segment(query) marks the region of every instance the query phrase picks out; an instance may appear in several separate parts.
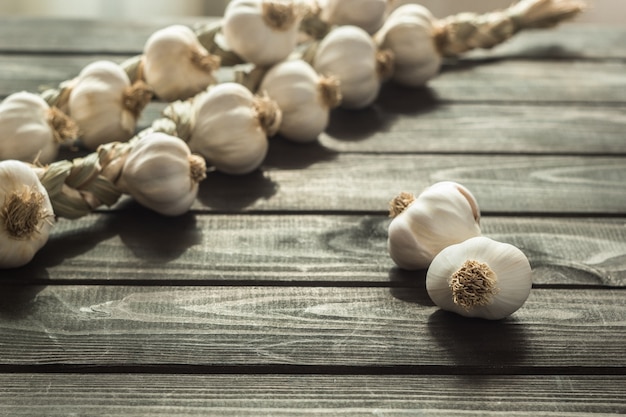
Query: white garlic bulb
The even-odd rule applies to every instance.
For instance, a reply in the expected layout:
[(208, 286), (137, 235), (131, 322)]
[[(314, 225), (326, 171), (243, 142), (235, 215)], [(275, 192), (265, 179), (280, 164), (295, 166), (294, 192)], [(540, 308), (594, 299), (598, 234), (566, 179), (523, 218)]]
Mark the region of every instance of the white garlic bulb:
[(364, 108), (370, 105), (378, 96), (382, 82), (388, 75), (393, 65), (393, 57), (384, 51), (379, 51), (371, 36), (362, 29), (355, 26), (346, 25), (334, 28), (319, 44), (313, 59), (313, 67), (319, 74), (336, 77), (339, 81), (342, 99), (341, 106), (345, 108), (355, 109)]
[(460, 184), (449, 181), (443, 181), (430, 186), (416, 198), (412, 194), (402, 193), (390, 202), (390, 214), (393, 218), (388, 227), (388, 250), (391, 258), (399, 267), (407, 270), (426, 269), (438, 253), (446, 247), (480, 235), (480, 211), (476, 200), (469, 190)]
[(75, 138), (77, 134), (77, 127), (71, 119), (55, 107), (50, 107), (44, 99), (38, 95), (27, 92), (19, 92), (9, 95), (0, 105), (0, 130), (2, 134), (0, 138), (0, 160), (14, 159), (29, 162), (37, 161), (43, 164), (47, 164), (53, 161), (56, 157), (61, 144)]
[(435, 41), (436, 21), (428, 9), (420, 5), (414, 4), (404, 4), (393, 11), (387, 18), (383, 26), (374, 36), (375, 41), (379, 48), (391, 50), (394, 55), (394, 66), (392, 79), (403, 85), (415, 87), (421, 86), (439, 73), (442, 62), (442, 57), (437, 48)]
[(472, 238), (444, 249), (434, 258), (427, 272), (426, 285), (427, 291), (433, 302), (441, 308), (468, 317), (476, 317), (495, 320), (505, 318), (520, 308), (529, 296), (532, 285), (532, 273), (529, 261), (521, 250), (510, 244), (498, 242), (483, 236)]
[(384, 21), (388, 0), (327, 0), (320, 2), (321, 12), (320, 16), (322, 20), (332, 25), (351, 25), (360, 27), (370, 34), (372, 34), (381, 27)]
[(70, 116), (74, 119), (80, 128), (81, 142), (87, 149), (95, 149), (102, 144), (117, 141), (126, 141), (133, 136), (140, 113), (150, 100), (152, 96), (152, 92), (145, 83), (141, 82), (131, 85), (128, 76), (120, 66), (110, 61), (96, 61), (85, 67), (76, 79), (71, 82), (71, 90), (68, 103)]
[(277, 103), (282, 112), (282, 120), (278, 133), (290, 140), (297, 142), (309, 142), (315, 140), (327, 127), (329, 120), (330, 110), (338, 105), (341, 100), (339, 81), (333, 77), (320, 76), (309, 64), (302, 60), (289, 60), (275, 65), (266, 73), (260, 85), (259, 90), (264, 92)]
[(0, 268), (14, 268), (22, 266), (30, 262), (39, 249), (44, 246), (48, 239), (50, 231), (54, 221), (54, 212), (47, 192), (30, 166), (24, 162), (13, 160), (0, 161)]
[(173, 25), (157, 31), (150, 36), (144, 48), (143, 61), (143, 71), (146, 82), (151, 86), (158, 97), (169, 102), (186, 99), (197, 94), (216, 82), (214, 72), (221, 66), (219, 57), (211, 55), (202, 45), (192, 30), (184, 25)]
[(300, 23), (304, 15), (304, 6), (296, 1), (278, 0), (232, 0), (225, 9), (222, 25), (224, 39), (228, 47), (247, 62), (261, 66), (270, 66), (283, 60), (289, 56), (295, 48), (298, 40), (298, 32)]
[(200, 181), (206, 177), (206, 166), (203, 157), (192, 155), (187, 145), (182, 139), (159, 132), (155, 132), (143, 136), (133, 147), (124, 163), (120, 178), (116, 185), (124, 192), (129, 194), (140, 204), (161, 214), (169, 216), (177, 216), (187, 212), (197, 196)]
[(258, 168), (264, 160), (268, 150), (268, 137), (276, 134), (281, 122), (281, 112), (275, 102), (266, 98), (256, 96), (240, 84), (229, 82), (211, 87), (206, 93), (196, 97), (193, 104), (194, 122), (188, 143), (191, 150), (205, 157), (208, 163), (220, 171), (229, 174), (246, 174)]

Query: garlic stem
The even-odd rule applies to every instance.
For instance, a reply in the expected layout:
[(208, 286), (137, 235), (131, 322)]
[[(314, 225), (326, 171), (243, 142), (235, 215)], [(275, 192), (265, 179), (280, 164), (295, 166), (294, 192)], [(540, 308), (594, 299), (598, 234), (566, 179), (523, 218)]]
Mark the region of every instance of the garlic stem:
[(123, 107), (127, 110), (136, 118), (138, 118), (143, 110), (149, 103), (153, 96), (153, 91), (151, 87), (143, 81), (138, 81), (126, 88), (123, 94)]
[(492, 301), (492, 297), (498, 293), (497, 282), (497, 276), (486, 263), (482, 263), (474, 260), (468, 260), (450, 277), (449, 286), (452, 292), (454, 303), (468, 310), (478, 306), (484, 306), (489, 305)]
[(402, 192), (392, 200), (389, 205), (389, 217), (394, 218), (403, 212), (409, 205), (415, 201), (415, 197), (414, 194), (406, 192)]
[(188, 157), (190, 168), (190, 176), (193, 183), (199, 183), (205, 179), (207, 175), (206, 174), (207, 167), (206, 166), (206, 162), (204, 158), (196, 154), (192, 154)]
[(381, 80), (385, 80), (389, 78), (393, 75), (394, 69), (394, 55), (392, 51), (388, 49), (377, 51), (376, 55), (376, 59), (377, 71), (378, 75)]
[(44, 207), (45, 196), (34, 187), (25, 187), (20, 191), (16, 191), (10, 194), (6, 199), (0, 211), (0, 217), (3, 221), (5, 229), (10, 237), (19, 240), (28, 239), (35, 233), (39, 231), (38, 227), (41, 221), (53, 215), (47, 212)]
[(209, 55), (203, 54), (197, 51), (193, 51), (191, 55), (191, 62), (198, 68), (210, 74), (216, 71), (220, 68), (221, 64), (221, 59), (219, 56), (208, 54)]
[(254, 107), (260, 125), (268, 137), (276, 134), (279, 130), (282, 118), (282, 113), (276, 102), (266, 96), (255, 96)]
[(320, 76), (320, 80), (318, 86), (318, 90), (321, 100), (322, 104), (323, 104), (330, 109), (333, 109), (341, 104), (342, 97), (340, 87), (340, 83), (337, 77), (331, 76)]
[(266, 24), (271, 28), (280, 31), (285, 31), (292, 27), (298, 21), (298, 12), (293, 3), (283, 3), (275, 1), (263, 1), (262, 8), (263, 18)]
[(70, 140), (75, 139), (78, 135), (78, 125), (68, 116), (56, 107), (51, 107), (48, 112), (48, 123), (52, 129), (54, 140), (58, 143), (64, 143)]

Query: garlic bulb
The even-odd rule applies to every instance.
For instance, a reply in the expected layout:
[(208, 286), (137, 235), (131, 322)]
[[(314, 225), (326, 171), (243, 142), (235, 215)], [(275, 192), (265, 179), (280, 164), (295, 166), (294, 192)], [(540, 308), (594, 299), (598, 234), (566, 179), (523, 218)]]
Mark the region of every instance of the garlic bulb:
[(477, 317), (495, 320), (505, 318), (520, 308), (528, 298), (532, 285), (532, 273), (529, 261), (521, 250), (510, 244), (497, 242), (482, 235), (445, 248), (434, 258), (427, 272), (426, 283), (427, 291), (433, 302), (443, 309), (469, 317)]
[(421, 5), (413, 4), (405, 4), (394, 10), (387, 18), (383, 26), (374, 36), (375, 41), (379, 48), (388, 49), (393, 52), (395, 61), (392, 79), (401, 84), (414, 87), (421, 86), (438, 74), (442, 63), (442, 57), (437, 48), (435, 41), (435, 28), (436, 22), (430, 11)]
[(360, 27), (370, 34), (373, 33), (381, 27), (384, 21), (388, 0), (327, 0), (320, 2), (321, 12), (320, 16), (322, 20), (332, 25), (351, 25)]
[(268, 66), (284, 60), (295, 49), (298, 39), (298, 30), (305, 11), (303, 5), (297, 1), (277, 0), (232, 0), (225, 9), (222, 26), (225, 41), (230, 49), (246, 61), (261, 66)]
[(97, 61), (86, 66), (72, 83), (69, 99), (69, 113), (79, 126), (82, 144), (89, 149), (94, 149), (102, 144), (117, 141), (126, 141), (134, 134), (138, 117), (151, 98), (153, 93), (145, 83), (139, 82), (131, 86), (128, 76), (121, 67), (110, 61)]
[(77, 134), (77, 126), (71, 119), (55, 107), (50, 107), (43, 98), (38, 95), (27, 92), (19, 92), (9, 95), (0, 105), (0, 131), (2, 135), (0, 139), (0, 160), (14, 159), (29, 162), (37, 161), (43, 164), (47, 164), (53, 161), (56, 157), (61, 144), (75, 138)]
[(388, 227), (388, 250), (391, 258), (401, 268), (410, 270), (423, 269), (427, 268), (438, 253), (446, 247), (480, 235), (480, 213), (477, 201), (468, 189), (457, 183), (449, 181), (443, 181), (426, 188), (416, 199), (412, 194), (402, 193), (390, 202), (390, 214), (393, 218)]
[(15, 268), (27, 264), (47, 241), (54, 218), (52, 206), (47, 192), (30, 166), (26, 163), (14, 160), (0, 161), (0, 268)]
[(138, 202), (144, 206), (164, 215), (175, 216), (186, 213), (194, 202), (198, 192), (200, 181), (206, 177), (206, 167), (204, 159), (196, 155), (192, 155), (187, 145), (182, 139), (162, 133), (156, 132), (145, 135), (135, 144), (125, 160), (120, 177), (116, 185), (124, 192), (128, 193)]
[(377, 98), (382, 82), (389, 74), (393, 65), (393, 57), (387, 52), (378, 50), (371, 36), (362, 29), (355, 26), (346, 25), (334, 28), (319, 44), (313, 59), (313, 67), (319, 74), (336, 77), (339, 81), (342, 99), (341, 106), (346, 108), (355, 109), (367, 107)]
[(281, 112), (275, 102), (266, 98), (256, 96), (240, 84), (228, 82), (210, 88), (208, 92), (197, 97), (194, 101), (194, 123), (188, 143), (191, 150), (203, 156), (219, 171), (230, 174), (244, 174), (253, 171), (259, 167), (265, 158), (268, 148), (268, 137), (276, 134), (281, 122)]
[(143, 71), (146, 82), (151, 86), (158, 97), (169, 102), (188, 98), (197, 94), (216, 82), (213, 73), (220, 67), (220, 58), (210, 54), (201, 44), (192, 30), (186, 26), (178, 25), (173, 25), (160, 30), (152, 34), (146, 43), (143, 56)]
[(281, 62), (270, 69), (265, 75), (260, 86), (259, 90), (265, 92), (271, 99), (275, 100), (282, 112), (282, 121), (278, 132), (286, 138), (298, 142), (309, 142), (315, 140), (327, 127), (329, 120), (330, 109), (336, 107), (340, 102), (339, 82), (333, 77), (319, 76), (309, 64), (302, 60), (291, 60)]

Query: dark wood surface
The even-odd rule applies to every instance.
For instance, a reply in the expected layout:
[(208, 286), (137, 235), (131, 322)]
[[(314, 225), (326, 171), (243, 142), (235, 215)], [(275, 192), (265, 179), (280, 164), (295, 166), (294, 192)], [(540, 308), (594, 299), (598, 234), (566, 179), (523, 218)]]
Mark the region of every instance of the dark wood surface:
[[(567, 24), (557, 29), (524, 33), (493, 50), (473, 52), (447, 65), (427, 89), (406, 89), (386, 84), (373, 107), (360, 111), (334, 110), (328, 130), (314, 144), (298, 145), (274, 137), (263, 169), (241, 178), (210, 172), (190, 213), (177, 218), (163, 218), (126, 199), (78, 220), (59, 220), (48, 243), (27, 267), (0, 271), (0, 415), (118, 415), (141, 416), (424, 415), (559, 416), (626, 414), (626, 43), (626, 29)], [(426, 296), (424, 271), (406, 272), (395, 267), (386, 252), (387, 202), (400, 191), (416, 192), (439, 180), (456, 180), (472, 190), (481, 205), (483, 233), (525, 251), (534, 270), (534, 285), (527, 303), (510, 318), (496, 322), (466, 319), (442, 312)], [(194, 21), (134, 23), (5, 19), (0, 20), (0, 99), (17, 90), (38, 91), (75, 76), (86, 63), (103, 58), (119, 62), (140, 53), (147, 36), (168, 24)], [(164, 103), (152, 103), (141, 119), (142, 128), (157, 117)]]

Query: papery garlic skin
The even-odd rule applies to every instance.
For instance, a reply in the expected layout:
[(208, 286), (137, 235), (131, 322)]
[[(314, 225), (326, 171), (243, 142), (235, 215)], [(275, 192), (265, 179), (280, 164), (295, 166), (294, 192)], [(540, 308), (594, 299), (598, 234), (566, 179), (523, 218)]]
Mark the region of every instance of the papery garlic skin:
[(54, 223), (54, 212), (47, 192), (30, 166), (24, 162), (13, 160), (0, 161), (0, 268), (15, 268), (20, 267), (30, 262), (36, 253), (46, 244), (52, 227)]
[(195, 200), (199, 189), (199, 183), (206, 175), (206, 168), (203, 158), (196, 155), (192, 155), (187, 145), (182, 139), (162, 133), (156, 132), (144, 136), (133, 147), (124, 163), (119, 181), (116, 185), (124, 192), (130, 194), (138, 203), (163, 215), (170, 216), (177, 216), (187, 212)]
[(297, 45), (299, 25), (303, 16), (302, 5), (296, 1), (276, 0), (232, 0), (226, 7), (222, 23), (222, 31), (228, 47), (247, 62), (261, 66), (270, 66), (283, 60), (292, 53)]
[(271, 99), (275, 100), (282, 112), (282, 119), (279, 130), (280, 134), (290, 140), (301, 143), (314, 141), (328, 127), (330, 109), (338, 105), (341, 100), (339, 82), (327, 77), (321, 77), (307, 62), (300, 60), (289, 60), (275, 65), (267, 72), (262, 81), (259, 90), (266, 93)]
[(374, 102), (380, 91), (383, 75), (380, 71), (379, 62), (379, 52), (371, 36), (362, 29), (355, 26), (346, 25), (334, 28), (319, 44), (313, 60), (313, 67), (319, 74), (336, 77), (339, 81), (342, 98), (341, 107), (352, 109), (365, 108)]
[(203, 47), (194, 33), (190, 28), (182, 25), (173, 25), (157, 31), (151, 35), (145, 44), (143, 58), (143, 71), (146, 82), (153, 88), (156, 95), (162, 99), (169, 102), (186, 99), (197, 94), (216, 82), (213, 72), (219, 68), (219, 58), (213, 56)]
[(87, 148), (93, 150), (102, 144), (117, 141), (127, 141), (134, 134), (138, 117), (137, 109), (129, 109), (124, 102), (132, 88), (128, 76), (120, 66), (110, 61), (97, 61), (86, 66), (72, 83), (71, 92), (69, 98), (69, 113), (79, 126), (81, 143)]
[(14, 159), (29, 162), (37, 161), (43, 164), (48, 164), (56, 158), (61, 143), (55, 138), (54, 130), (50, 123), (51, 114), (52, 110), (43, 98), (38, 95), (27, 92), (19, 92), (9, 95), (0, 105), (0, 160)]
[[(193, 108), (195, 122), (188, 143), (191, 150), (205, 157), (208, 163), (220, 171), (229, 174), (245, 174), (256, 170), (264, 160), (268, 150), (268, 132), (264, 126), (259, 113), (262, 102), (244, 86), (234, 83), (222, 83), (209, 89), (207, 93), (200, 95), (194, 101)], [(275, 125), (271, 134), (276, 132), (280, 123), (280, 119), (271, 121)]]
[(332, 25), (350, 25), (357, 26), (365, 30), (367, 33), (372, 34), (381, 27), (385, 19), (388, 0), (325, 0), (320, 2), (321, 12), (320, 18), (324, 21)]
[[(529, 261), (522, 251), (513, 245), (499, 242), (483, 236), (479, 236), (445, 248), (434, 258), (427, 272), (426, 283), (427, 292), (435, 304), (441, 308), (468, 317), (475, 317), (493, 320), (503, 319), (518, 310), (528, 298), (532, 285), (532, 271)], [(469, 261), (474, 265), (482, 265), (480, 274), (468, 273), (476, 279), (468, 278), (463, 282), (453, 281), (456, 273)], [(483, 270), (488, 270), (491, 277), (490, 283), (484, 284)], [(461, 296), (465, 301), (458, 301)]]
[(374, 36), (375, 41), (379, 48), (391, 50), (394, 55), (394, 66), (392, 79), (400, 84), (413, 87), (420, 87), (439, 73), (442, 62), (442, 57), (438, 50), (435, 42), (436, 20), (428, 9), (420, 5), (414, 4), (405, 4), (394, 10), (387, 18), (383, 26)]
[(438, 253), (446, 247), (480, 235), (480, 212), (478, 204), (475, 198), (469, 190), (460, 184), (450, 181), (444, 181), (432, 185), (425, 190), (416, 198), (405, 203), (400, 201), (406, 194), (402, 194), (392, 201), (392, 205), (401, 204), (405, 205), (392, 214), (394, 217), (388, 228), (388, 252), (393, 261), (401, 268), (409, 270), (426, 269)]

